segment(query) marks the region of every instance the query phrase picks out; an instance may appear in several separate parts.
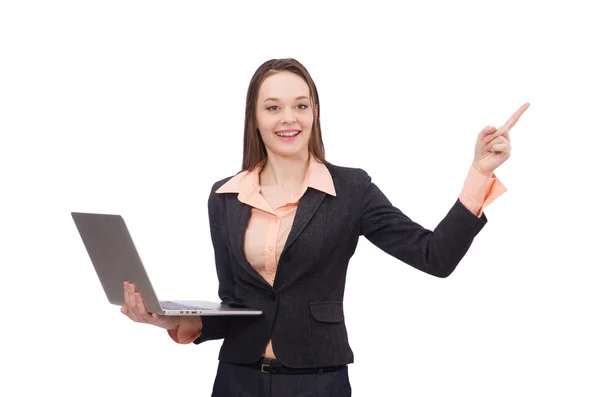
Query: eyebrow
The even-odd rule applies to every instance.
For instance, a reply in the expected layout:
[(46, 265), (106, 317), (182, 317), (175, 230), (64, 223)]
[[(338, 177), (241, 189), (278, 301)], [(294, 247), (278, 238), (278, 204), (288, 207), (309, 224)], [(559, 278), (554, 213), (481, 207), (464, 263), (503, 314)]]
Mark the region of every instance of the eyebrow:
[[(264, 102), (271, 101), (276, 101), (280, 100), (277, 98), (269, 97), (267, 98), (266, 98)], [(307, 100), (310, 99), (306, 96), (299, 96), (294, 99), (298, 100), (302, 100), (303, 99)]]

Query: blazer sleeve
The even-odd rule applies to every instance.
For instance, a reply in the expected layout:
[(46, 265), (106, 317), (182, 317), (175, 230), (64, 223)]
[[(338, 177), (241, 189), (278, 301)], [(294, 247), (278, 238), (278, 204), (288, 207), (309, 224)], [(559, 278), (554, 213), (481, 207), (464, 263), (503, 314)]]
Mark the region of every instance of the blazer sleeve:
[[(208, 202), (208, 211), (211, 239), (214, 250), (214, 255), (219, 286), (218, 294), (221, 300), (225, 302), (233, 295), (234, 284), (229, 253), (223, 234), (223, 229), (219, 221), (221, 213), (220, 198), (215, 192), (221, 183), (217, 182), (212, 188)], [(201, 335), (192, 342), (196, 345), (206, 341), (221, 339), (225, 338), (230, 322), (230, 317), (212, 316), (201, 316), (203, 325)]]
[(475, 237), (488, 221), (484, 213), (479, 218), (471, 212), (457, 199), (446, 215), (432, 232), (415, 222), (393, 205), (365, 172), (366, 180), (366, 188), (362, 202), (362, 211), (360, 223), (361, 233), (371, 242), (385, 252), (413, 267), (431, 275), (443, 278), (450, 275), (467, 252)]

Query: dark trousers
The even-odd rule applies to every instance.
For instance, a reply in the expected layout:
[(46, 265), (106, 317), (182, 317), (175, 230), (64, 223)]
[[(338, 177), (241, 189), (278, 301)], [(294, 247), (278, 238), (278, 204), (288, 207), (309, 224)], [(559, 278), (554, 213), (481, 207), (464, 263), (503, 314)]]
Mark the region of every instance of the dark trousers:
[[(351, 397), (351, 387), (349, 379), (347, 366), (334, 372), (311, 374), (271, 374), (262, 372), (258, 367), (254, 367), (220, 362), (218, 367), (213, 389), (212, 397)], [(275, 366), (280, 365), (275, 359), (271, 364)]]

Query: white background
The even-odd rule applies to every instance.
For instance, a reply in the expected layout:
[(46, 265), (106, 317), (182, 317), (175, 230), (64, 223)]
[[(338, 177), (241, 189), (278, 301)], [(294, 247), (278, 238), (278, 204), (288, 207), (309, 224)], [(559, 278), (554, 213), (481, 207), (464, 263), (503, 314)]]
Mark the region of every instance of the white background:
[(210, 395), (221, 342), (182, 346), (173, 343), (164, 330), (128, 321), (105, 297), (70, 215), (70, 211), (115, 212), (124, 215), (161, 299), (217, 299), (217, 283), (207, 221), (207, 199), (212, 182), (240, 171), (242, 152), (243, 117), (247, 85), (255, 69), (268, 58), (295, 57), (309, 69), (320, 91), (324, 141), (330, 163), (365, 169), (395, 205), (425, 227), (434, 228), (455, 201), (471, 161), (476, 134), (487, 124), (499, 126), (525, 101), (532, 105), (512, 131), (513, 155), (496, 173), (509, 190), (485, 210), (490, 220), (451, 278), (439, 280), (397, 261), (362, 239), (350, 264), (345, 301), (346, 319), (356, 363), (349, 367), (354, 395), (444, 396), (600, 396), (600, 371), (597, 200), (591, 193), (597, 182), (598, 109), (600, 105), (597, 48), (600, 28), (591, 7), (575, 1), (566, 6), (524, 1), (422, 2), (412, 6), (372, 1), (359, 4), (319, 2), (164, 2), (146, 1), (3, 1), (0, 6), (0, 291), (4, 313), (2, 317), (0, 395), (125, 396)]

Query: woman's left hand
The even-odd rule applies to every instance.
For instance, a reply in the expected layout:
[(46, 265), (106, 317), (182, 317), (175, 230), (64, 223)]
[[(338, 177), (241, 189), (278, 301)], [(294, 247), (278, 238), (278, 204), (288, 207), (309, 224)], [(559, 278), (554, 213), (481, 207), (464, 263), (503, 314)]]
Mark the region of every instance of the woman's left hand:
[(492, 176), (494, 170), (503, 163), (510, 157), (511, 143), (509, 132), (529, 106), (529, 103), (525, 103), (514, 113), (504, 125), (497, 129), (495, 127), (487, 126), (479, 133), (475, 147), (475, 153), (473, 163), (473, 167), (481, 173), (487, 176)]

